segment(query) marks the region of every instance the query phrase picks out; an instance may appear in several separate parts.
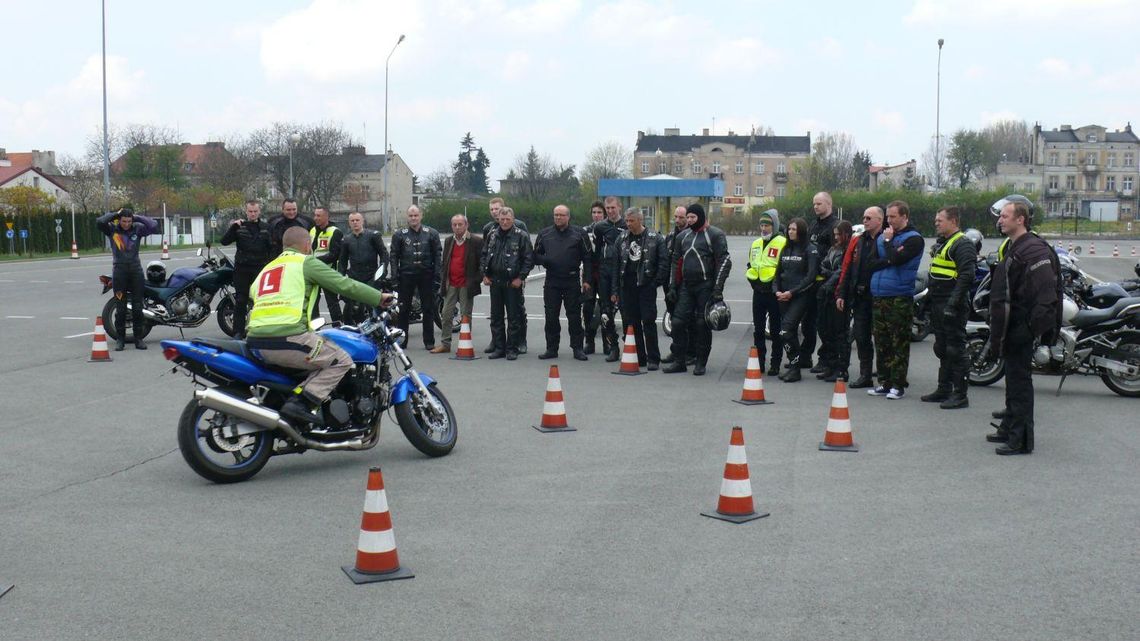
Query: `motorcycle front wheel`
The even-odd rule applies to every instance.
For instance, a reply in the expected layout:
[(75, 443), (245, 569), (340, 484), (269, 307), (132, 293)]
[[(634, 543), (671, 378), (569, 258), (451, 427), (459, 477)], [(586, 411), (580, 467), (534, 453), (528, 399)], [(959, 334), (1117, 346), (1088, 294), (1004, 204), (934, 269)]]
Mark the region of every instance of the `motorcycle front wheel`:
[[(1140, 376), (1129, 376), (1114, 371), (1110, 371), (1101, 375), (1102, 380), (1109, 389), (1122, 396), (1129, 397), (1140, 397)], [(1127, 360), (1128, 364), (1140, 368), (1140, 336), (1133, 335), (1122, 338), (1116, 346), (1117, 351), (1128, 351), (1131, 355)]]
[(672, 337), (672, 315), (670, 311), (665, 311), (662, 317), (662, 329), (664, 334), (669, 337)]
[(976, 386), (988, 386), (1000, 380), (1004, 375), (1004, 358), (996, 358), (992, 361), (985, 363), (980, 362), (980, 357), (986, 347), (989, 338), (981, 334), (973, 334), (966, 337), (966, 353), (970, 365), (967, 378), (969, 384)]
[[(108, 338), (112, 340), (119, 340), (118, 308), (116, 299), (112, 297), (107, 302), (102, 311), (102, 315), (104, 330)], [(128, 312), (124, 327), (126, 335), (125, 341), (141, 340), (147, 336), (153, 327), (152, 323), (145, 321), (138, 332), (134, 332), (133, 323), (133, 313)]]
[(396, 405), (395, 410), (398, 423), (405, 436), (414, 447), (426, 455), (433, 457), (446, 456), (455, 446), (457, 438), (457, 421), (449, 402), (436, 385), (430, 385), (428, 391), (443, 409), (442, 415), (436, 416), (421, 392), (417, 390), (410, 394), (406, 400)]
[(228, 336), (235, 337), (235, 321), (236, 303), (232, 295), (225, 297), (220, 301), (216, 310), (217, 321), (221, 330)]
[(196, 399), (192, 399), (183, 411), (178, 423), (178, 443), (182, 456), (192, 470), (207, 480), (220, 484), (241, 482), (247, 480), (259, 472), (273, 454), (274, 432), (265, 431), (233, 438), (223, 435), (223, 429), (234, 424), (236, 419), (223, 413), (201, 406)]

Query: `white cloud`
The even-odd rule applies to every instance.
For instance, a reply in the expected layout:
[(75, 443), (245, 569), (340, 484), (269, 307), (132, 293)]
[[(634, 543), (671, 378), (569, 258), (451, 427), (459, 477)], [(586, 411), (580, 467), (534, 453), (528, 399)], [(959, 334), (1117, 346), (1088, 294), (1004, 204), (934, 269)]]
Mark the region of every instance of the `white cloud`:
[(660, 7), (643, 0), (620, 0), (618, 1), (598, 6), (590, 16), (588, 22), (589, 32), (599, 39), (616, 43), (621, 42), (673, 42), (687, 36), (698, 21), (670, 11), (661, 11)]
[(1089, 22), (1096, 22), (1102, 19), (1111, 19), (1116, 26), (1123, 22), (1134, 22), (1140, 19), (1140, 6), (1129, 0), (992, 0), (916, 0), (904, 21), (910, 24), (928, 24), (940, 26), (951, 23), (984, 24), (996, 20), (1049, 22), (1070, 17)]
[(1069, 62), (1060, 58), (1051, 57), (1043, 59), (1037, 67), (1043, 72), (1055, 76), (1059, 76), (1068, 75), (1072, 68)]
[(735, 75), (744, 72), (752, 72), (765, 66), (779, 62), (781, 56), (777, 51), (753, 38), (740, 38), (717, 42), (703, 58), (704, 69), (709, 73), (730, 74)]
[[(408, 123), (423, 124), (432, 122), (445, 117), (463, 123), (487, 121), (494, 112), (494, 97), (484, 94), (469, 94), (464, 96), (441, 98), (417, 98), (392, 105), (391, 112), (394, 119), (399, 119)], [(458, 128), (463, 129), (467, 124), (461, 124)]]
[[(145, 79), (145, 73), (140, 70), (131, 69), (126, 58), (109, 54), (106, 59), (108, 100), (133, 101), (138, 98)], [(85, 62), (79, 73), (68, 82), (66, 91), (75, 96), (102, 95), (102, 63), (100, 55), (91, 55)]]
[(567, 25), (580, 12), (581, 4), (579, 0), (540, 0), (532, 4), (512, 9), (506, 12), (503, 17), (506, 24), (522, 31), (533, 32), (547, 32), (559, 30)]
[(895, 135), (903, 133), (906, 128), (905, 120), (901, 112), (895, 111), (887, 111), (876, 107), (873, 113), (872, 120), (877, 127)]
[(1095, 86), (1101, 89), (1109, 91), (1132, 90), (1135, 86), (1138, 77), (1140, 79), (1140, 56), (1133, 59), (1131, 65), (1119, 68), (1100, 75), (1094, 81)]
[(504, 80), (509, 81), (519, 80), (524, 78), (531, 67), (531, 58), (527, 52), (519, 50), (515, 50), (508, 53), (502, 65), (502, 76)]

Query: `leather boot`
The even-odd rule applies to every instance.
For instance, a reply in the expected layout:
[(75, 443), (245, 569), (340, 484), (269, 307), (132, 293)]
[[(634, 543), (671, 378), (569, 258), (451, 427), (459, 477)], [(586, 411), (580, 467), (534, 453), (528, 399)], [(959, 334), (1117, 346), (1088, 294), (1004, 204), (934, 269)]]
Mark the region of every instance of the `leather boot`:
[(923, 402), (936, 402), (940, 403), (947, 400), (951, 397), (951, 390), (947, 388), (939, 387), (934, 392), (921, 396), (920, 399)]
[(681, 373), (687, 371), (687, 367), (682, 363), (674, 361), (670, 363), (663, 367), (661, 371), (666, 374), (675, 373)]
[(826, 382), (835, 382), (838, 380), (848, 381), (848, 373), (845, 371), (840, 371), (836, 370), (831, 372), (828, 376), (823, 379)]
[(873, 386), (873, 381), (870, 375), (862, 374), (858, 378), (851, 382), (847, 387), (852, 389), (869, 388)]
[(992, 417), (996, 419), (1001, 419), (1008, 418), (1009, 414), (1008, 410), (1004, 408), (1000, 410), (996, 410), (991, 413)]
[(583, 353), (587, 355), (595, 353), (595, 340), (591, 339), (584, 342)]
[(790, 367), (786, 374), (781, 377), (781, 380), (788, 383), (795, 382), (802, 380), (801, 372), (799, 367)]
[(830, 376), (833, 383), (835, 379), (833, 378), (834, 371), (831, 367), (824, 366), (822, 370), (818, 374), (817, 372), (816, 378), (820, 380), (825, 380)]
[(952, 409), (969, 408), (969, 403), (968, 398), (965, 392), (960, 392), (956, 391), (950, 395), (950, 397), (940, 403), (939, 407), (942, 409)]
[(779, 360), (773, 359), (767, 372), (766, 373), (767, 376), (779, 376), (781, 371), (781, 365)]

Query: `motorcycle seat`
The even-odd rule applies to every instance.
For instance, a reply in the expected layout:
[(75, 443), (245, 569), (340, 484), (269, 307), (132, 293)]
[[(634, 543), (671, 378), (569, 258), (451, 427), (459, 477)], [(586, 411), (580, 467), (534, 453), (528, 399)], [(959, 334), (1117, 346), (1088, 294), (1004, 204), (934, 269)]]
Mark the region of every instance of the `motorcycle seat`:
[(200, 338), (193, 338), (193, 342), (215, 348), (221, 351), (241, 356), (249, 360), (259, 363), (261, 362), (248, 347), (244, 340), (232, 339), (208, 338)]
[(1133, 305), (1140, 304), (1140, 297), (1122, 298), (1111, 307), (1103, 309), (1088, 309), (1079, 311), (1073, 318), (1071, 322), (1074, 327), (1081, 328), (1087, 327), (1112, 319), (1121, 311), (1128, 306)]

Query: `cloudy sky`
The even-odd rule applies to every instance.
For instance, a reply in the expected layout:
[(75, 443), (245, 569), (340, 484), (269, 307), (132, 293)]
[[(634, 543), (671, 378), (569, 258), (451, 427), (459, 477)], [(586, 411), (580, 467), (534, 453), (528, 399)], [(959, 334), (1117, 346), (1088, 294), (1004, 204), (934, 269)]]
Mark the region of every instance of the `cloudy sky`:
[[(753, 125), (771, 126), (781, 136), (844, 130), (880, 164), (920, 157), (935, 130), (937, 39), (943, 37), (941, 119), (943, 134), (1006, 117), (1038, 121), (1047, 128), (1094, 123), (1115, 128), (1140, 117), (1140, 53), (1131, 34), (1140, 26), (1140, 4), (1132, 0), (892, 0), (879, 2), (747, 0), (708, 3), (641, 0), (196, 0), (190, 3), (107, 0), (109, 115), (112, 124), (151, 123), (176, 127), (185, 141), (224, 139), (278, 120), (334, 121), (359, 136), (375, 154), (383, 148), (384, 60), (400, 33), (408, 36), (392, 58), (390, 72), (389, 141), (417, 173), (423, 176), (453, 160), (463, 133), (470, 131), (492, 160), (491, 177), (498, 179), (531, 144), (560, 163), (581, 165), (589, 148), (612, 139), (632, 147), (638, 130), (680, 127), (683, 133), (746, 131)], [(61, 0), (48, 4), (2, 0), (7, 61), (0, 98), (0, 146), (15, 152), (42, 148), (79, 156), (100, 123), (100, 0)]]

